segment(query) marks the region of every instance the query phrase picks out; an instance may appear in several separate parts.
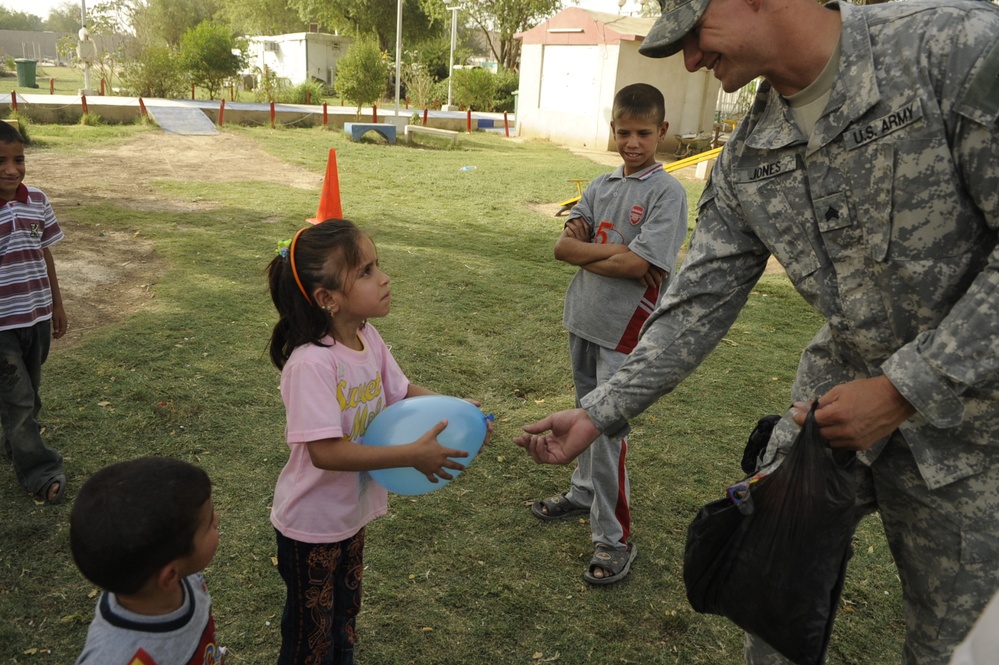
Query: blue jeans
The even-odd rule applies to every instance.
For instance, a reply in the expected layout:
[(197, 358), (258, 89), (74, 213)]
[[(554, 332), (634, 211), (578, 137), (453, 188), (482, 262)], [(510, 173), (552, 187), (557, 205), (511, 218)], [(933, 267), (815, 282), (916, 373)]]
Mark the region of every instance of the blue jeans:
[(62, 455), (42, 442), (38, 417), (41, 407), (40, 393), (41, 368), (48, 355), (51, 341), (51, 325), (48, 319), (27, 327), (0, 331), (0, 417), (4, 438), (4, 451), (11, 460), (19, 482), (29, 492), (34, 494), (45, 488), (53, 478), (65, 472)]
[(352, 665), (355, 640), (355, 621), (360, 609), (363, 566), (364, 528), (356, 534), (342, 542), (317, 544), (295, 541), (276, 531), (277, 542), (278, 570), (287, 588), (286, 602), (281, 622), (282, 642), (277, 665)]

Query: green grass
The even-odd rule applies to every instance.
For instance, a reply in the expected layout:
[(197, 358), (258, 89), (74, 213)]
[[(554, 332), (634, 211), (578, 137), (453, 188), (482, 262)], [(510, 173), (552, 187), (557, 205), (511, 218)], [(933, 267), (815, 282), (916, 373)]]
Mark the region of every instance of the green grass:
[[(54, 66), (37, 63), (35, 78), (36, 88), (19, 86), (15, 70), (8, 72), (6, 76), (0, 79), (0, 91), (8, 93), (12, 90), (18, 94), (41, 94), (76, 95), (84, 86), (84, 70), (74, 67)], [(92, 71), (90, 83), (93, 90), (99, 91), (100, 87), (99, 75)], [(109, 95), (111, 90), (105, 90)]]
[[(585, 523), (540, 524), (528, 512), (529, 501), (565, 489), (571, 468), (537, 466), (511, 441), (522, 425), (574, 403), (560, 308), (573, 268), (552, 260), (551, 249), (562, 222), (530, 210), (530, 203), (554, 203), (572, 194), (569, 178), (589, 178), (608, 170), (547, 143), (516, 143), (485, 135), (464, 136), (459, 150), (424, 150), (349, 141), (318, 129), (278, 130), (226, 128), (251, 139), (286, 162), (323, 174), (328, 147), (336, 147), (344, 212), (375, 238), (383, 267), (393, 278), (393, 312), (375, 323), (411, 380), (444, 393), (478, 398), (497, 419), (492, 444), (453, 485), (421, 497), (390, 497), (390, 513), (369, 525), (357, 661), (360, 665), (492, 663), (665, 663), (721, 665), (741, 662), (741, 633), (723, 618), (695, 614), (686, 602), (681, 577), (684, 533), (696, 510), (738, 477), (742, 445), (759, 416), (785, 409), (799, 351), (821, 323), (780, 275), (764, 277), (726, 341), (680, 388), (635, 420), (629, 462), (638, 557), (628, 580), (608, 588), (590, 588), (579, 577), (592, 551)], [(67, 458), (70, 498), (92, 472), (113, 461), (145, 454), (169, 454), (201, 464), (212, 476), (224, 536), (207, 574), (221, 642), (231, 650), (231, 665), (273, 663), (284, 590), (272, 561), (275, 550), (268, 514), (274, 482), (286, 458), (277, 374), (264, 353), (274, 316), (262, 272), (277, 246), (317, 210), (315, 195), (278, 184), (202, 184), (164, 179), (156, 184), (166, 200), (198, 198), (215, 203), (211, 211), (153, 212), (120, 208), (113, 197), (58, 211), (69, 232), (97, 228), (142, 233), (169, 267), (152, 288), (156, 302), (119, 324), (95, 331), (72, 349), (56, 350), (44, 368), (45, 438)], [(70, 663), (82, 646), (95, 601), (95, 589), (76, 572), (68, 551), (67, 506), (35, 507), (7, 471), (0, 481), (0, 663)], [(868, 518), (859, 531), (829, 660), (833, 665), (898, 663), (902, 628), (898, 583), (878, 523)], [(77, 151), (126, 138), (141, 128), (31, 126), (40, 150)], [(687, 183), (694, 205), (701, 185)]]

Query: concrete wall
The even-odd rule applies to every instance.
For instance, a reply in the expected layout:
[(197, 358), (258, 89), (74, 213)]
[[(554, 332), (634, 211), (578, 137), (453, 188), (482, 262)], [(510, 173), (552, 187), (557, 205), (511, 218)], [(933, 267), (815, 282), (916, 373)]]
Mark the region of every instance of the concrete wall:
[(521, 68), (517, 112), (518, 136), (547, 139), (561, 144), (596, 149), (605, 149), (610, 136), (609, 127), (610, 109), (613, 98), (619, 51), (618, 46), (596, 45), (558, 45), (524, 44), (521, 53)]
[[(57, 50), (57, 42), (68, 33), (9, 30), (0, 30), (0, 50), (4, 55), (15, 58), (24, 58), (54, 62), (60, 62), (60, 57)], [(69, 62), (64, 56), (61, 62)]]

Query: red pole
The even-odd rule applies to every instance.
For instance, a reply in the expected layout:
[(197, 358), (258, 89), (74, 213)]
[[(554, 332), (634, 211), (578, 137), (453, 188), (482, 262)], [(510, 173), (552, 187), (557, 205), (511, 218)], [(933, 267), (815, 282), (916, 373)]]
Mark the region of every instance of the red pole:
[(328, 125), (328, 111), (327, 104), (325, 101), (323, 104), (323, 126), (325, 129)]
[(11, 90), (11, 106), (13, 111), (17, 114), (18, 108), (17, 99), (16, 95), (16, 91)]
[(428, 116), (428, 109), (424, 107), (423, 116), (423, 126), (427, 126)]
[(191, 88), (191, 99), (194, 100), (195, 98), (195, 84), (192, 83)]
[(223, 98), (220, 103), (219, 115), (218, 122), (218, 126), (221, 127), (223, 126), (224, 122), (225, 100)]
[(306, 102), (304, 102), (308, 105), (311, 104), (311, 90), (307, 89), (306, 92)]
[(472, 125), (471, 108), (467, 109), (467, 114), (466, 127), (467, 133), (471, 133), (472, 129)]
[(101, 78), (100, 81), (100, 96), (104, 96), (105, 94), (105, 79)]
[(374, 104), (372, 106), (373, 119), (372, 122), (378, 124), (377, 106), (378, 105)]
[(275, 121), (276, 115), (275, 108), (275, 104), (272, 100), (270, 103), (270, 122), (272, 130), (275, 126)]
[(505, 135), (508, 139), (510, 135), (509, 130), (508, 114), (505, 110), (503, 114), (504, 122)]
[(85, 116), (89, 114), (88, 107), (86, 99), (86, 95), (81, 95), (81, 100), (82, 112)]
[(54, 78), (50, 78), (50, 95), (54, 94)]
[(143, 101), (144, 100), (139, 96), (138, 100), (140, 111), (140, 115), (143, 117), (147, 117), (148, 113)]

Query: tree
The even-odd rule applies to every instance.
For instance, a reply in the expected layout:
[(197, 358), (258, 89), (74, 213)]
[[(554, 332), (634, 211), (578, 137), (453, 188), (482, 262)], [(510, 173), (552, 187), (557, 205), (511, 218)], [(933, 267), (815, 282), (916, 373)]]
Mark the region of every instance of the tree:
[(375, 40), (371, 38), (362, 38), (355, 41), (348, 49), (345, 55), (337, 61), (334, 88), (338, 95), (357, 104), (357, 114), (359, 115), (363, 104), (376, 102), (386, 89), (389, 79), (387, 64)]
[[(513, 35), (529, 29), (557, 12), (563, 5), (562, 0), (475, 0), (464, 4), (458, 14), (465, 14), (483, 34), (496, 61), (504, 69), (519, 70), (520, 45)], [(437, 18), (442, 17), (447, 11), (443, 3), (426, 2), (425, 7)]]
[(46, 29), (55, 32), (62, 32), (76, 34), (82, 26), (81, 6), (79, 2), (74, 2), (71, 0), (67, 0), (49, 11), (49, 15), (46, 21)]
[[(296, 9), (303, 20), (318, 23), (326, 29), (337, 30), (357, 36), (376, 35), (378, 47), (385, 51), (392, 49), (395, 43), (398, 4), (387, 0), (341, 0), (334, 2), (327, 0), (288, 0), (288, 5)], [(403, 0), (403, 42), (421, 41), (439, 30), (424, 9), (425, 0)]]
[(288, 0), (220, 0), (221, 8), (220, 15), (228, 19), (235, 31), (243, 34), (262, 35), (274, 35), (305, 31), (307, 26), (296, 10), (289, 6)]
[(205, 21), (186, 31), (181, 39), (181, 64), (188, 73), (192, 82), (206, 89), (213, 100), (221, 90), (226, 80), (236, 76), (245, 65), (245, 45), (234, 37), (228, 27), (221, 24)]
[(43, 31), (43, 22), (41, 17), (23, 12), (10, 10), (0, 4), (0, 29), (9, 30)]
[(220, 8), (219, 0), (145, 0), (145, 2), (137, 2), (133, 20), (141, 23), (142, 31), (146, 33), (142, 41), (147, 44), (162, 41), (174, 47), (178, 46), (187, 31), (207, 21), (212, 21)]

